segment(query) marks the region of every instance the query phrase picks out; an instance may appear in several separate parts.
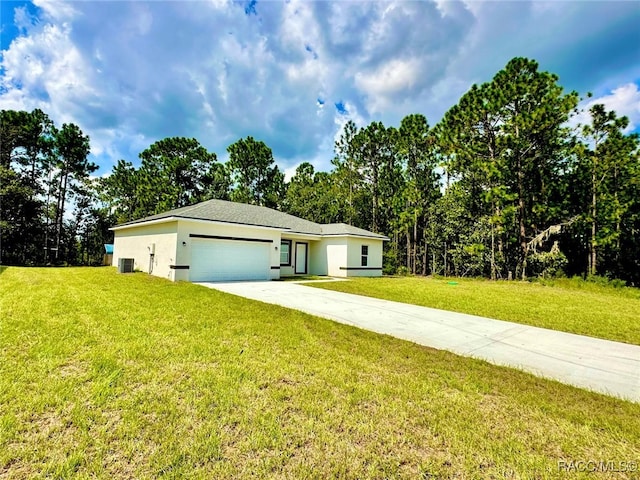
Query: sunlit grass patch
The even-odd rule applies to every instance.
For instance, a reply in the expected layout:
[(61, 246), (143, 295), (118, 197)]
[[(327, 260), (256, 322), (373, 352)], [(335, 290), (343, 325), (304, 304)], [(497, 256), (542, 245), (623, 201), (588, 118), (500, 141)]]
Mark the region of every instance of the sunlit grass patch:
[(493, 281), (478, 279), (406, 277), (382, 277), (378, 278), (358, 278), (345, 282), (310, 284), (320, 288), (447, 310), (465, 313), (606, 339), (640, 345), (640, 290), (633, 288), (618, 288), (571, 280), (558, 280), (548, 284), (513, 281)]
[[(640, 458), (640, 406), (496, 366), (357, 329), (287, 309), (243, 299), (187, 283), (175, 284), (141, 274), (119, 275), (112, 269), (38, 269), (8, 268), (0, 276), (0, 477), (5, 478), (249, 478), (558, 478), (558, 460), (633, 459)], [(575, 473), (571, 478), (594, 478), (592, 473)]]

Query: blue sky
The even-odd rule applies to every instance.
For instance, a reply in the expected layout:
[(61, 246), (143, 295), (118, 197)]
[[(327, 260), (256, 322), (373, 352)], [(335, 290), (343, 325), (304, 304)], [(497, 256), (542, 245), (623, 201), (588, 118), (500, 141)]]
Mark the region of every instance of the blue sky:
[(556, 73), (565, 89), (595, 94), (589, 102), (599, 101), (630, 118), (633, 130), (640, 129), (640, 1), (461, 1), (340, 2), (260, 1), (53, 1), (15, 2), (1, 1), (0, 109), (43, 109), (58, 124), (74, 122), (91, 137), (92, 157), (105, 175), (120, 158), (138, 163), (138, 154), (155, 141), (170, 136), (195, 137), (224, 162), (228, 145), (250, 134), (271, 146), (278, 165), (289, 173), (302, 161), (310, 161), (319, 170), (329, 170), (334, 142), (349, 119), (363, 126), (374, 120), (397, 126), (404, 115), (422, 112), (433, 126), (472, 84), (487, 81), (515, 55), (537, 59), (542, 69)]

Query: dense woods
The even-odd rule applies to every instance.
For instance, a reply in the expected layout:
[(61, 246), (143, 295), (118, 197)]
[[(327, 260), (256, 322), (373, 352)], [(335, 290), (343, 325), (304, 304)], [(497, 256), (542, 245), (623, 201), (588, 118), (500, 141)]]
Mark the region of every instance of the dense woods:
[(0, 256), (2, 264), (99, 264), (103, 245), (113, 239), (108, 229), (115, 224), (213, 198), (227, 199), (273, 207), (316, 222), (344, 222), (390, 236), (385, 251), (385, 272), (489, 277), (493, 279), (561, 275), (600, 275), (640, 284), (640, 152), (638, 135), (624, 133), (629, 121), (597, 104), (588, 111), (589, 121), (580, 126), (570, 120), (578, 112), (579, 94), (563, 91), (555, 74), (539, 71), (536, 61), (516, 57), (488, 83), (474, 86), (432, 127), (421, 113), (406, 116), (397, 127), (375, 122), (362, 127), (348, 121), (336, 143), (331, 172), (319, 172), (309, 163), (300, 164), (288, 183), (266, 144), (249, 136), (228, 146), (229, 160), (223, 165), (195, 139), (166, 138), (141, 151), (139, 166), (121, 159), (107, 178), (92, 178), (97, 166), (88, 161), (90, 139), (73, 123), (57, 128), (44, 112), (1, 111), (0, 218), (1, 237)]

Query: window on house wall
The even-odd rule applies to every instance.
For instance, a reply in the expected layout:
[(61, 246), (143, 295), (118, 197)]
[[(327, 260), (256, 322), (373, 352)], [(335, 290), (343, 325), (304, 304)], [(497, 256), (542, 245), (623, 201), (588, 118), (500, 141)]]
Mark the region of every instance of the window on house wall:
[(368, 246), (366, 245), (362, 245), (361, 248), (361, 266), (367, 266), (368, 264)]
[(280, 266), (291, 266), (291, 240), (282, 240), (280, 248)]

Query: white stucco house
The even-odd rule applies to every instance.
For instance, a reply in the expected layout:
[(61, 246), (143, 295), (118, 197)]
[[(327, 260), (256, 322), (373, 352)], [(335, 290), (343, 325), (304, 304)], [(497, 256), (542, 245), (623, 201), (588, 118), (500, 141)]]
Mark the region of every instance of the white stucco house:
[(385, 236), (344, 224), (318, 224), (270, 208), (219, 200), (210, 200), (198, 204), (173, 210), (122, 224), (114, 227), (113, 266), (118, 266), (120, 259), (133, 259), (135, 269), (175, 281), (209, 281), (266, 280), (295, 275), (325, 275), (341, 277), (382, 275), (383, 242), (389, 239)]

